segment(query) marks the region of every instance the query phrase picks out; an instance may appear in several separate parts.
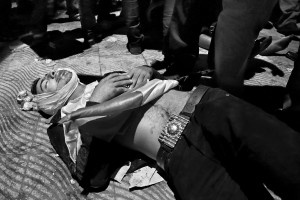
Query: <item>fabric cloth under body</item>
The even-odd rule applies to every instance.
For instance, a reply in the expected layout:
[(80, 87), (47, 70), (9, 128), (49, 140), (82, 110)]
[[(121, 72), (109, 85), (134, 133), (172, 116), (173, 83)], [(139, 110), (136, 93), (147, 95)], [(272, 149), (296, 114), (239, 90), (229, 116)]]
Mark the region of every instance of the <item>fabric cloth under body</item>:
[(298, 0), (279, 0), (279, 6), (281, 13), (281, 15), (276, 25), (279, 28), (281, 28), (285, 26), (290, 23), (292, 23), (296, 24), (298, 21), (298, 20), (300, 13), (300, 1)]
[(178, 199), (206, 199), (221, 200), (232, 199), (273, 199), (263, 184), (273, 191), (279, 196), (284, 199), (300, 199), (300, 135), (289, 127), (272, 116), (253, 106), (219, 89), (209, 89), (204, 96), (202, 100), (196, 107), (194, 114), (191, 118), (191, 122), (184, 131), (182, 138), (176, 145), (174, 150), (165, 164), (167, 176), (168, 180)]

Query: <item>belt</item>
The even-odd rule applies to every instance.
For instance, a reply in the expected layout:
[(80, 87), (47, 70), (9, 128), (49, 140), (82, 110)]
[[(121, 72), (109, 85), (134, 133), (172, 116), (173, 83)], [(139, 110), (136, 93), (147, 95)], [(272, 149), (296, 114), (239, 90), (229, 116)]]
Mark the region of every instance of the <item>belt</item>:
[(158, 139), (161, 145), (160, 147), (156, 158), (158, 166), (165, 170), (165, 164), (168, 159), (169, 159), (170, 155), (175, 147), (176, 143), (180, 140), (182, 134), (185, 128), (190, 121), (190, 117), (191, 117), (195, 109), (195, 105), (199, 103), (204, 95), (208, 89), (208, 87), (201, 85), (200, 84), (193, 92), (182, 111), (181, 111), (179, 115), (171, 115), (168, 122), (161, 133)]

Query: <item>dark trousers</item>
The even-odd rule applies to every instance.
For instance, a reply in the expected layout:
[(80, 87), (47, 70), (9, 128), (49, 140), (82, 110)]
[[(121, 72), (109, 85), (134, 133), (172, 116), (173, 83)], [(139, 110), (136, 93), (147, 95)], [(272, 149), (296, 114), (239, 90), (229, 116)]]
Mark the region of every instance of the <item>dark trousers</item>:
[(47, 31), (47, 16), (51, 9), (47, 9), (47, 6), (52, 4), (54, 3), (50, 3), (44, 0), (34, 0), (34, 7), (31, 16), (30, 23), (31, 27), (31, 31), (35, 34), (45, 34)]
[(79, 13), (79, 0), (66, 0), (66, 4), (67, 10), (66, 14), (71, 15), (73, 15)]
[[(80, 11), (81, 27), (86, 30), (88, 29), (92, 29), (97, 24), (97, 20), (99, 22), (109, 15), (109, 13), (111, 9), (111, 0), (79, 0)], [(96, 21), (95, 15), (98, 15), (98, 17)]]
[(11, 11), (11, 0), (2, 0), (0, 3), (0, 23), (1, 29), (7, 28), (7, 26), (9, 23), (9, 19)]
[[(198, 41), (199, 43), (199, 36), (202, 26), (209, 22), (209, 17), (215, 18), (214, 15), (218, 13), (222, 6), (222, 10), (218, 18), (215, 34), (214, 57), (216, 81), (221, 88), (228, 90), (239, 90), (242, 88), (246, 63), (259, 32), (267, 21), (277, 0), (192, 0), (176, 0), (175, 7), (169, 30), (169, 34), (165, 44), (164, 53), (166, 56), (173, 55), (178, 58), (183, 54), (190, 54), (198, 56), (199, 50)], [(191, 71), (193, 66), (186, 66), (185, 64), (184, 68)]]
[(274, 117), (247, 103), (218, 89), (209, 89), (201, 101), (196, 107), (194, 114), (191, 119), (191, 122), (185, 130), (182, 138), (177, 144), (168, 161), (165, 166), (170, 183), (179, 199), (187, 200), (194, 199), (200, 200), (203, 199), (221, 200), (232, 199), (240, 200), (247, 199), (272, 199), (263, 184), (283, 199), (300, 199), (300, 135), (285, 124), (278, 120)]
[[(126, 25), (128, 29), (128, 40), (134, 41), (138, 41), (142, 37), (141, 24), (140, 26), (142, 16), (140, 16), (145, 14), (140, 12), (144, 9), (144, 11), (149, 3), (145, 1), (135, 0), (123, 0), (123, 6), (122, 11), (124, 15), (126, 21)], [(162, 30), (164, 38), (167, 34), (173, 13), (175, 2), (175, 0), (162, 0), (163, 6)], [(146, 4), (146, 6), (144, 5), (142, 4)]]

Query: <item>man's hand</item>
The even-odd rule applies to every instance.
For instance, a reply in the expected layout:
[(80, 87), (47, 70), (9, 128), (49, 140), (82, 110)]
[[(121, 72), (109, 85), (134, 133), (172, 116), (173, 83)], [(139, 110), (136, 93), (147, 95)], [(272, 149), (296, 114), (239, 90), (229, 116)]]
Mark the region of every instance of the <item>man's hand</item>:
[(133, 87), (137, 86), (147, 80), (151, 79), (154, 73), (154, 69), (150, 68), (152, 67), (144, 66), (140, 66), (132, 69), (128, 72), (128, 74), (132, 80), (132, 85), (131, 83), (130, 89), (135, 88)]
[(134, 82), (131, 79), (130, 75), (127, 74), (113, 73), (102, 79), (96, 87), (90, 99), (90, 101), (101, 103), (111, 99), (129, 90), (129, 86)]

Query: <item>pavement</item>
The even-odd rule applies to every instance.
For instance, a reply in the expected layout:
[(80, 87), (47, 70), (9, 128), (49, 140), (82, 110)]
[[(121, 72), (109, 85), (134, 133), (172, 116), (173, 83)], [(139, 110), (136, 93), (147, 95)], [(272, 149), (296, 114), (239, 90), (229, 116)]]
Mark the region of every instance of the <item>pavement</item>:
[[(141, 55), (132, 55), (126, 50), (127, 37), (123, 34), (115, 33), (105, 38), (100, 42), (87, 49), (82, 48), (82, 39), (80, 35), (80, 22), (65, 22), (59, 21), (49, 24), (48, 30), (55, 38), (59, 53), (47, 59), (29, 46), (18, 40), (10, 43), (0, 43), (0, 173), (0, 199), (11, 200), (37, 199), (50, 200), (112, 199), (156, 200), (171, 200), (175, 197), (165, 181), (145, 188), (128, 191), (128, 178), (122, 184), (112, 181), (106, 191), (85, 195), (81, 194), (82, 188), (72, 178), (69, 172), (50, 144), (46, 131), (48, 126), (42, 116), (35, 111), (25, 112), (21, 111), (16, 101), (16, 96), (19, 91), (30, 88), (32, 81), (50, 71), (62, 67), (70, 67), (79, 73), (90, 75), (102, 75), (107, 72), (118, 70), (126, 70), (142, 65), (149, 65), (154, 61), (163, 59), (162, 51), (146, 49)], [(249, 76), (244, 84), (258, 88), (266, 86), (281, 88), (285, 86), (293, 66), (293, 61), (285, 57), (287, 51), (297, 51), (299, 42), (293, 41), (286, 49), (272, 56), (256, 56), (255, 69)], [(272, 35), (274, 40), (284, 37), (273, 28), (261, 32), (260, 36)], [(266, 105), (274, 100), (270, 96), (273, 92), (265, 93), (265, 101)], [(205, 58), (207, 51), (200, 48), (199, 52)], [(256, 98), (261, 94), (256, 93)]]

